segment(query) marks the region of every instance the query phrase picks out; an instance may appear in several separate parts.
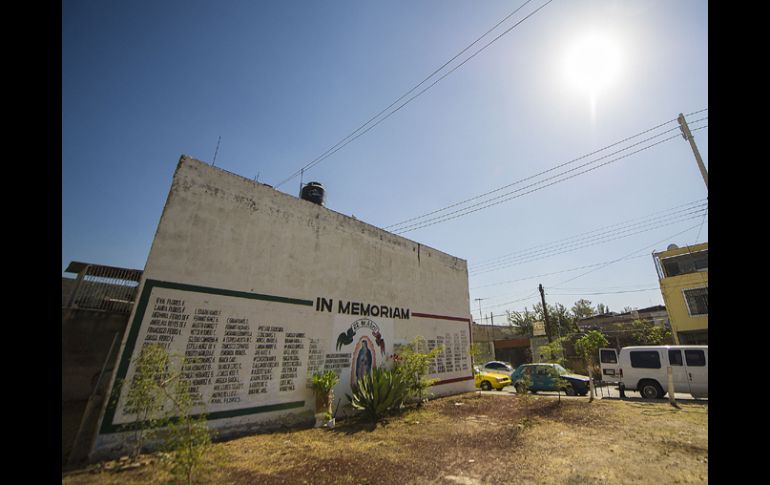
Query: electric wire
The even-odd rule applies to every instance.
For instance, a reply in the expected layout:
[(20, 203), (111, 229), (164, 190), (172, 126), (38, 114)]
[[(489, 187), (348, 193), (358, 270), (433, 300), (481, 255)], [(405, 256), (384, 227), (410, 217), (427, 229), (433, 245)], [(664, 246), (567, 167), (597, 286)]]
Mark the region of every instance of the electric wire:
[[(581, 165), (513, 191), (472, 205), (461, 209), (395, 230), (391, 231), (396, 234), (401, 234), (437, 224), (473, 213), (523, 196), (545, 188), (571, 179), (633, 155), (649, 149), (677, 138), (682, 135), (677, 134), (600, 164), (565, 177), (565, 175), (585, 167), (603, 159), (631, 148), (628, 147), (590, 162)], [(675, 128), (632, 145), (632, 147), (651, 140), (676, 129)], [(552, 182), (522, 193), (516, 193), (541, 184), (551, 179), (559, 179)], [(701, 128), (697, 128), (690, 131), (694, 131)]]
[[(658, 217), (649, 217), (636, 219), (607, 226), (574, 236), (535, 246), (513, 253), (497, 257), (475, 265), (469, 268), (469, 273), (476, 274), (494, 266), (536, 255), (573, 245), (578, 242), (588, 240), (599, 240), (609, 236), (619, 234), (649, 225), (654, 221), (665, 220), (675, 217), (688, 215), (705, 211), (705, 203), (676, 211), (672, 210), (682, 206), (676, 207), (655, 214), (665, 214)], [(639, 221), (632, 224), (631, 221)]]
[[(401, 226), (411, 227), (417, 224), (407, 224), (407, 223), (423, 219), (447, 210), (482, 198), (535, 178), (602, 152), (638, 137), (656, 130), (666, 125), (677, 121), (677, 119), (673, 119), (633, 135), (594, 151), (558, 165), (546, 170), (495, 189), (450, 205), (419, 216), (404, 220), (398, 223), (383, 227), (384, 229), (394, 231), (405, 229)], [(616, 154), (620, 153), (633, 147), (664, 135), (669, 132), (679, 130), (677, 126), (605, 156), (583, 165), (577, 168), (582, 167)], [(706, 120), (707, 116), (691, 122), (693, 124)], [(439, 216), (427, 220), (433, 220), (444, 216)]]
[[(589, 271), (570, 279), (551, 285), (556, 287), (575, 280), (593, 272), (603, 269), (608, 266), (624, 259), (634, 254), (648, 249), (670, 240), (699, 226), (696, 224), (686, 229), (654, 243), (629, 253), (619, 258), (610, 261), (598, 268)], [(527, 296), (498, 304), (486, 306), (489, 308), (494, 308), (509, 305), (512, 303), (517, 303), (521, 301), (529, 300), (540, 293), (536, 291)]]
[(485, 49), (538, 12), (554, 0), (549, 0), (499, 35), (468, 57), (461, 63), (450, 70), (433, 83), (422, 90), (362, 132), (358, 133), (362, 129), (430, 79), (500, 25), (533, 0), (528, 0), (494, 26), (424, 79), (388, 106), (326, 151), (274, 187), (278, 188), (301, 173), (314, 167), (375, 127), (438, 83)]
[[(592, 267), (600, 266), (606, 263), (606, 261), (604, 262), (596, 263), (563, 270), (549, 273), (524, 277), (519, 279), (492, 283), (469, 288), (470, 290), (474, 290), (496, 286), (524, 281), (567, 272), (575, 271)], [(649, 256), (646, 254), (642, 254), (625, 259), (637, 259)]]
[[(557, 255), (575, 251), (581, 249), (598, 245), (639, 234), (685, 221), (700, 218), (700, 213), (694, 213), (675, 217), (674, 219), (667, 219), (644, 229), (640, 227), (628, 230), (642, 229), (626, 234), (622, 234), (629, 231), (621, 231), (612, 237), (608, 237), (567, 248), (562, 251), (538, 254), (533, 257), (516, 260), (481, 270), (468, 275), (475, 277), (482, 274), (509, 268), (512, 266), (523, 264)], [(697, 212), (704, 211), (708, 209), (701, 209)]]

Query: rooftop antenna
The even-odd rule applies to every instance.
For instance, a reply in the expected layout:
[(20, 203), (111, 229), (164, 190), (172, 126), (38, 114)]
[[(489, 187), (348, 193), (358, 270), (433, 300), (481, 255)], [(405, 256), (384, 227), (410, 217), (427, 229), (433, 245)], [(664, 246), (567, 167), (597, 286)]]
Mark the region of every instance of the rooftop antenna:
[(214, 166), (219, 147), (220, 146), (221, 136), (219, 136), (218, 141), (215, 152), (212, 164), (212, 166)]

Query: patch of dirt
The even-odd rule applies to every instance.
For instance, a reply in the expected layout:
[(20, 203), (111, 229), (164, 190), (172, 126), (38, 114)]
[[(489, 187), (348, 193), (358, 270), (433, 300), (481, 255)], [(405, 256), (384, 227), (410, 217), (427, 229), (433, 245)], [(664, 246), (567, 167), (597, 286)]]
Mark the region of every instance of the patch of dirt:
[[(305, 429), (259, 434), (215, 444), (212, 465), (201, 483), (266, 484), (403, 484), (590, 483), (656, 483), (660, 482), (707, 483), (707, 408), (684, 405), (681, 411), (662, 403), (642, 407), (619, 401), (558, 400), (554, 398), (535, 396), (491, 396), (471, 393), (428, 401), (419, 409), (413, 408), (376, 425), (355, 419), (340, 421), (335, 429)], [(157, 463), (135, 470), (72, 474), (62, 477), (65, 484), (101, 484), (164, 483), (168, 478)], [(664, 476), (648, 476), (651, 464), (657, 470), (667, 470)]]

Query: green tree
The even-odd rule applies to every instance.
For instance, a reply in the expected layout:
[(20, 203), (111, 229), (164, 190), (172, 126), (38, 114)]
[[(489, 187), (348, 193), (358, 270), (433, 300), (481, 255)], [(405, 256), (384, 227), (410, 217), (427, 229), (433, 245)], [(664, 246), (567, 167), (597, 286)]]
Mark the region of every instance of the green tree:
[(563, 346), (564, 342), (569, 338), (567, 336), (558, 338), (547, 344), (538, 347), (538, 353), (543, 356), (545, 362), (556, 363), (565, 366), (566, 362)]
[(571, 310), (575, 318), (579, 319), (584, 318), (595, 315), (596, 311), (592, 305), (591, 301), (585, 299), (581, 299), (576, 301)]
[(572, 332), (573, 330), (577, 330), (575, 317), (563, 304), (556, 303), (556, 304), (548, 307), (549, 316), (549, 320), (552, 320), (553, 324), (557, 330), (556, 335), (565, 335)]
[(469, 355), (471, 359), (473, 374), (475, 377), (476, 371), (475, 367), (480, 364), (480, 358), (483, 352), (479, 344), (477, 343), (472, 343), (469, 348)]
[(552, 380), (552, 382), (556, 388), (558, 395), (558, 400), (560, 403), (560, 398), (561, 392), (567, 393), (568, 389), (572, 388), (570, 383), (566, 379), (562, 378), (557, 369), (551, 366), (543, 366), (543, 370), (548, 377)]
[[(165, 348), (158, 344), (149, 344), (143, 346), (138, 356), (134, 361), (134, 374), (128, 386), (124, 413), (135, 416), (133, 425), (134, 437), (131, 457), (136, 458), (141, 452), (146, 439), (156, 433), (166, 422), (166, 417), (163, 412), (166, 395), (163, 388), (169, 384), (169, 372), (170, 358)], [(120, 388), (125, 383), (121, 383)]]
[(193, 407), (200, 404), (190, 392), (190, 383), (185, 377), (184, 369), (194, 363), (185, 359), (177, 366), (164, 346), (157, 344), (149, 344), (142, 347), (139, 355), (134, 362), (134, 373), (126, 393), (125, 413), (136, 416), (134, 423), (135, 435), (132, 455), (135, 459), (142, 450), (146, 438), (151, 437), (162, 441), (161, 447), (168, 452), (165, 461), (173, 475), (177, 478), (191, 484), (196, 471), (201, 468), (203, 460), (210, 448), (211, 441), (205, 413), (191, 414)]
[(635, 331), (632, 335), (634, 342), (638, 345), (660, 345), (668, 338), (672, 336), (671, 332), (665, 327), (655, 325), (652, 321), (636, 320), (632, 324)]
[(604, 303), (599, 303), (596, 308), (597, 315), (598, 314), (606, 314), (610, 313), (609, 307), (603, 304)]
[(407, 384), (409, 392), (409, 396), (417, 399), (417, 405), (422, 406), (425, 391), (440, 379), (430, 378), (426, 377), (431, 363), (443, 352), (443, 347), (436, 347), (428, 352), (424, 337), (418, 336), (413, 340), (409, 346), (401, 347), (396, 360), (394, 369)]
[(510, 311), (506, 311), (508, 323), (519, 335), (531, 336), (532, 334), (534, 322), (538, 320), (535, 313), (531, 312), (525, 307), (523, 312)]
[(173, 403), (173, 414), (177, 417), (169, 422), (165, 444), (165, 450), (170, 453), (167, 465), (172, 475), (179, 480), (191, 485), (195, 476), (199, 475), (204, 467), (205, 458), (211, 447), (211, 438), (205, 414), (192, 415), (191, 411), (194, 405), (194, 400), (189, 391), (189, 381), (182, 379), (176, 379), (171, 389), (165, 389), (167, 396)]
[(588, 369), (590, 382), (590, 393), (589, 402), (593, 401), (594, 397), (593, 378), (593, 373), (597, 364), (597, 356), (600, 348), (607, 347), (609, 343), (604, 334), (596, 329), (588, 332), (583, 336), (577, 339), (575, 343), (575, 350), (584, 360)]
[[(469, 354), (471, 359), (471, 363), (472, 371), (474, 378), (474, 382), (477, 374), (476, 366), (480, 364), (480, 357), (482, 354), (482, 349), (478, 343), (473, 343), (469, 348)], [(482, 389), (478, 388), (477, 397), (481, 397), (481, 390)]]

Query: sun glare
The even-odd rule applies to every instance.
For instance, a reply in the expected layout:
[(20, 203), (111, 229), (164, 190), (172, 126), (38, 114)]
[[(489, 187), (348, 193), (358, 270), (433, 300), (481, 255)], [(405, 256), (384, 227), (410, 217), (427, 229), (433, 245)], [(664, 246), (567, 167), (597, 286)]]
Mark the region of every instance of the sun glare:
[(607, 35), (595, 32), (576, 39), (570, 43), (565, 57), (564, 70), (568, 83), (574, 88), (590, 96), (595, 97), (613, 84), (620, 71), (622, 62), (622, 56), (619, 44)]

